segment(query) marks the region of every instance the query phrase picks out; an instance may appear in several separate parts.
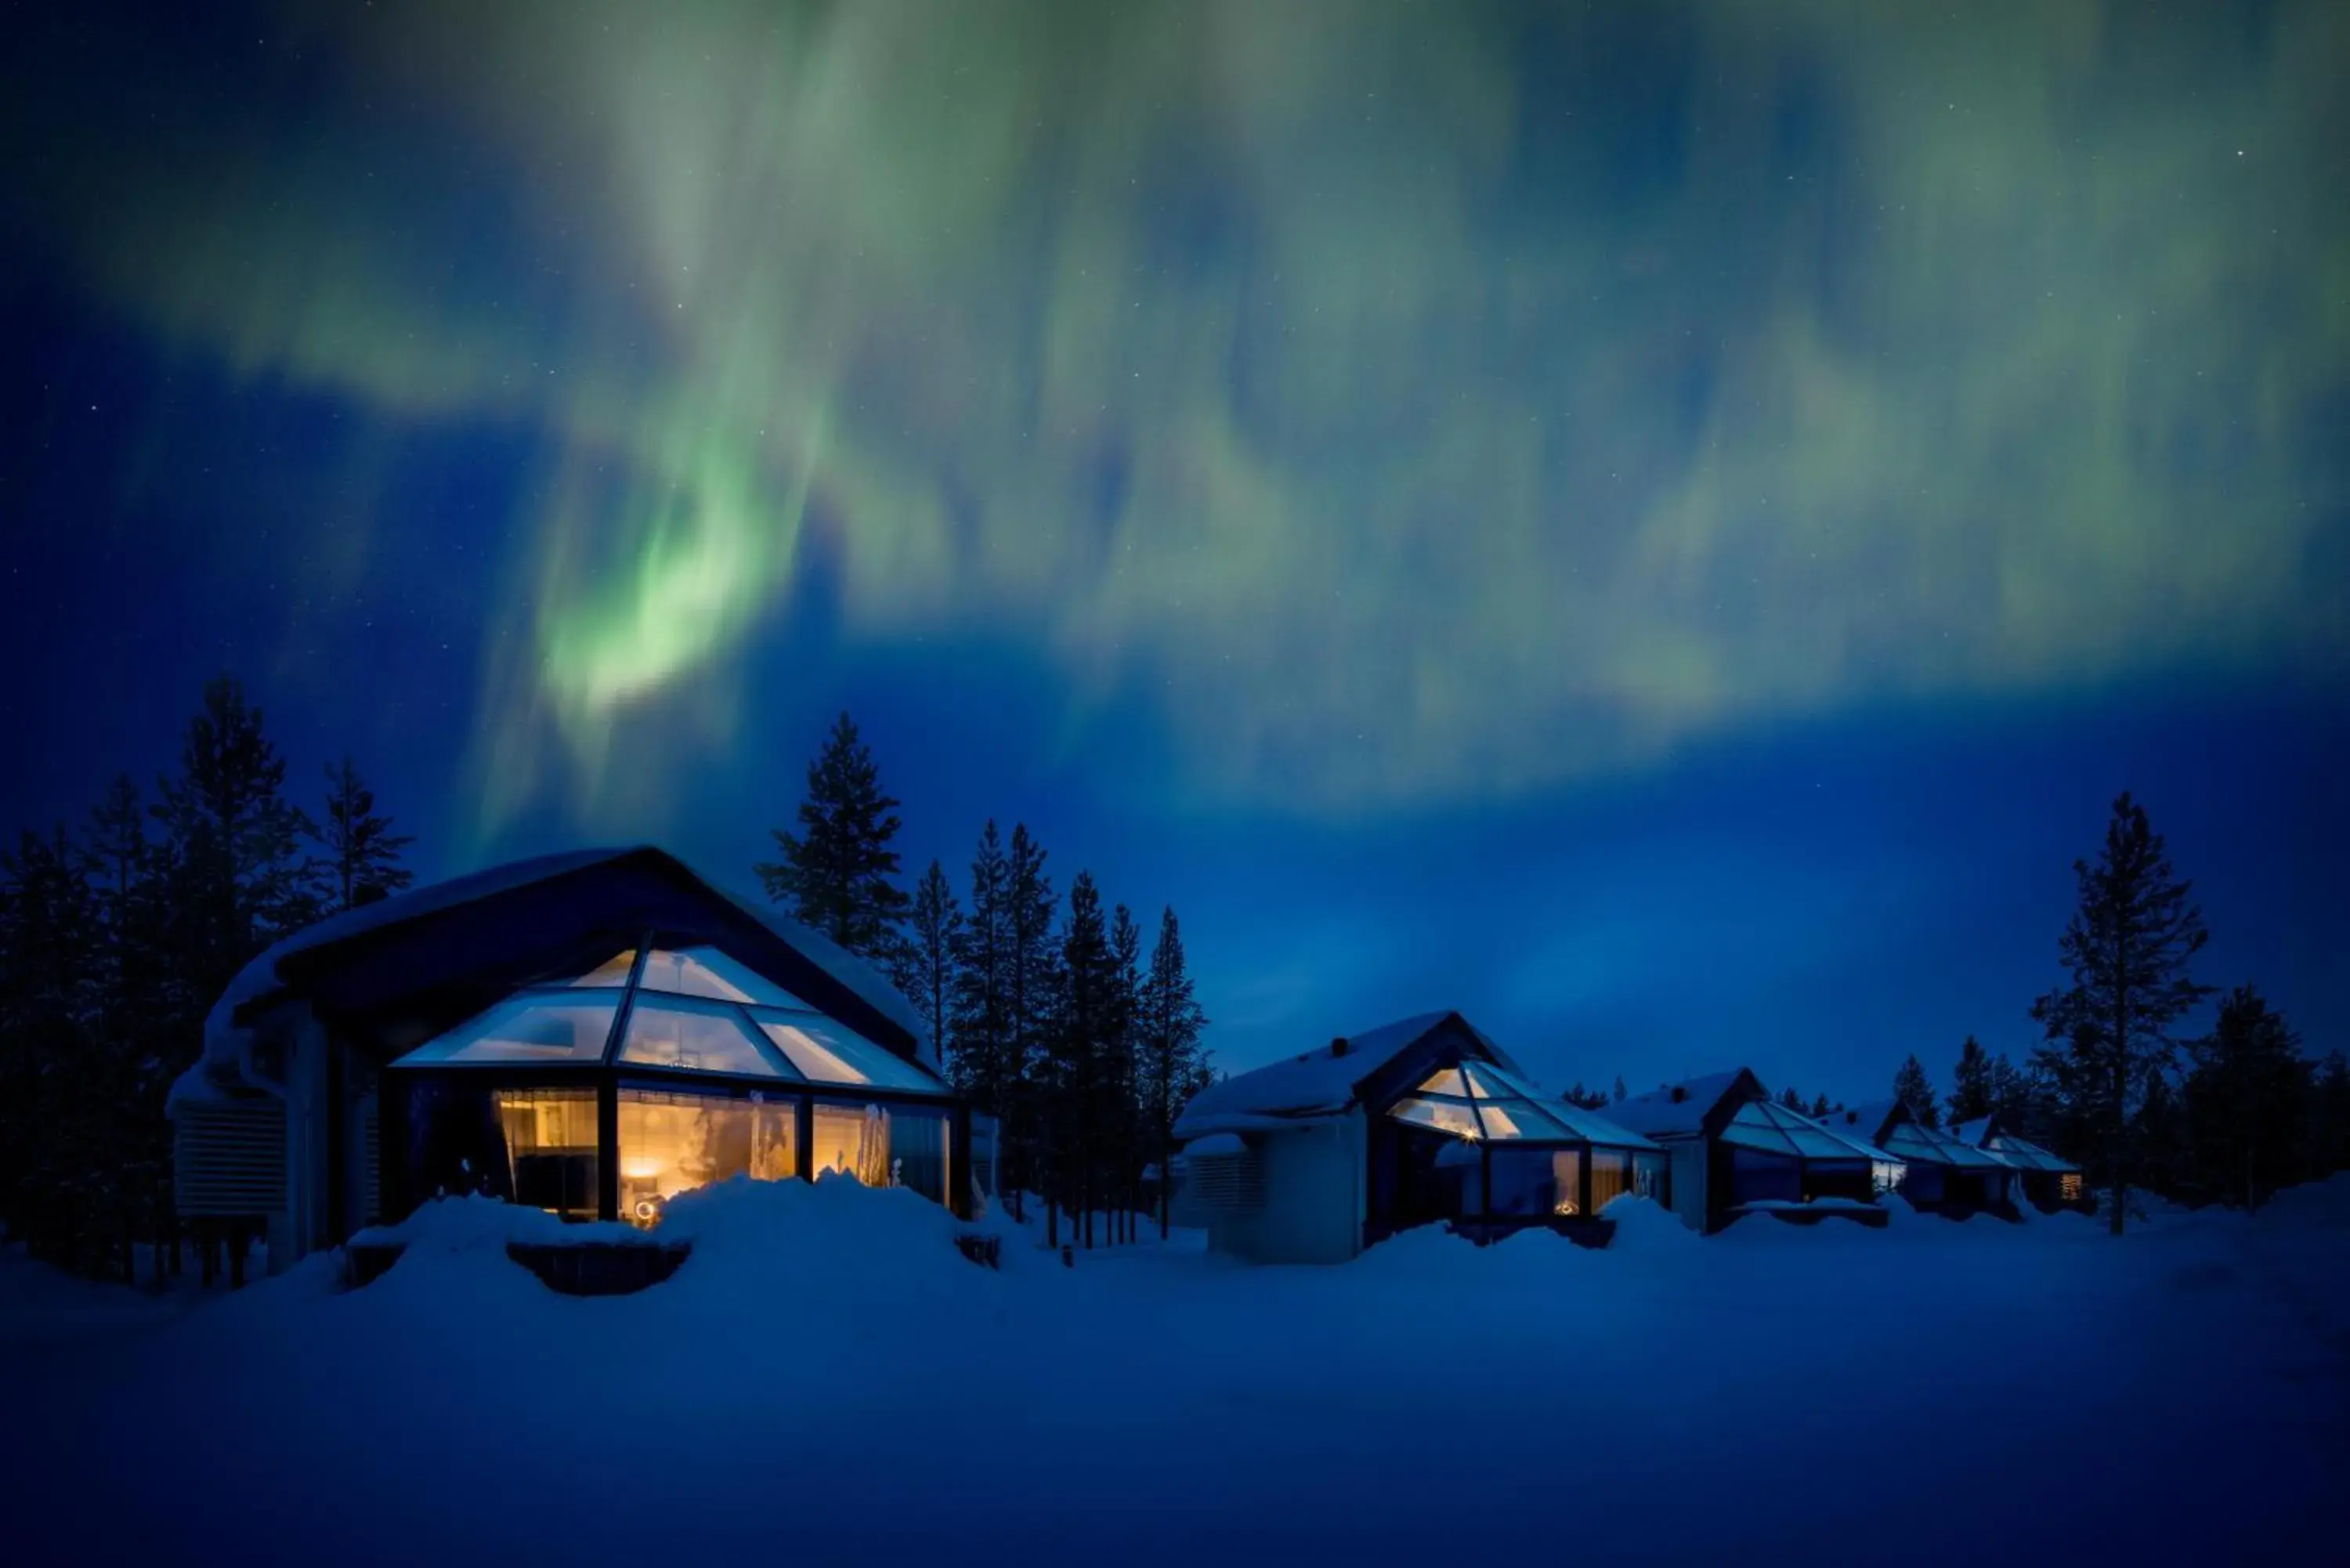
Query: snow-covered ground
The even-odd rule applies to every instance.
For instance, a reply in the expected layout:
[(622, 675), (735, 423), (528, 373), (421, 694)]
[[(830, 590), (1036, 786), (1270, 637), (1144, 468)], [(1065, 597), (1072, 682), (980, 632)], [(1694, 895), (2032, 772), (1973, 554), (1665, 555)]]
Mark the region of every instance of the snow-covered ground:
[(15, 1456), (0, 1475), (0, 1556), (19, 1563), (136, 1557), (452, 1563), (926, 1563), (1524, 1562), (2095, 1563), (2295, 1560), (2339, 1529), (2339, 1487), (2350, 1469), (2350, 1178), (2287, 1194), (2262, 1216), (2168, 1216), (2116, 1242), (2082, 1218), (1955, 1224), (1901, 1212), (1887, 1231), (1749, 1221), (1702, 1242), (1647, 1205), (1623, 1204), (1616, 1247), (1595, 1253), (1536, 1234), (1482, 1251), (1431, 1231), (1403, 1236), (1343, 1268), (1244, 1269), (1180, 1243), (1081, 1256), (1074, 1270), (1017, 1243), (993, 1273), (955, 1253), (946, 1216), (909, 1193), (784, 1183), (680, 1200), (668, 1221), (696, 1245), (674, 1280), (632, 1298), (561, 1298), (504, 1257), (500, 1218), (466, 1204), (430, 1218), (399, 1266), (367, 1289), (338, 1294), (327, 1262), (161, 1319), (16, 1262), (0, 1272), (1, 1323), (44, 1322), (51, 1332), (0, 1338), (0, 1402)]

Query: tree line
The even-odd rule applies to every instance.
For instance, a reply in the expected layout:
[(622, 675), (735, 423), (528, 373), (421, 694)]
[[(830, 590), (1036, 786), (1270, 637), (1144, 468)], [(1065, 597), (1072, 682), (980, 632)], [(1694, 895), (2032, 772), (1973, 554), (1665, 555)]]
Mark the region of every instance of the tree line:
[(314, 815), (286, 785), (287, 765), (236, 680), (225, 676), (208, 681), (182, 734), (176, 768), (144, 791), (128, 774), (118, 775), (79, 826), (21, 832), (15, 848), (0, 852), (0, 1226), (38, 1257), (87, 1272), (128, 1273), (135, 1239), (161, 1240), (171, 1231), (170, 1145), (163, 1102), (171, 1082), (199, 1058), (204, 1015), (238, 971), (270, 944), (325, 916), (407, 887), (412, 874), (400, 864), (408, 846), (348, 756), (328, 768)]
[(2066, 982), (2040, 996), (2029, 1010), (2043, 1038), (2022, 1064), (1990, 1053), (1970, 1034), (1961, 1043), (1947, 1096), (1938, 1095), (1924, 1064), (1912, 1054), (1894, 1075), (1893, 1093), (1930, 1126), (1957, 1125), (1996, 1114), (2007, 1127), (2081, 1165), (2090, 1182), (2106, 1189), (2108, 1226), (2120, 1234), (2133, 1187), (2190, 1204), (2220, 1201), (2252, 1209), (2279, 1188), (2350, 1168), (2350, 1064), (2338, 1048), (2318, 1061), (2253, 984), (2240, 983), (2225, 992), (2208, 1032), (2181, 1038), (2179, 1025), (2217, 992), (2192, 973), (2210, 934), (2190, 882), (2178, 875), (2143, 806), (2126, 792), (2114, 802), (2098, 858), (2074, 862), (2076, 907), (2058, 941)]
[(1028, 1192), (1045, 1203), (1048, 1239), (1057, 1244), (1064, 1213), (1075, 1241), (1092, 1247), (1101, 1216), (1113, 1241), (1129, 1237), (1149, 1174), (1162, 1235), (1169, 1227), (1173, 1124), (1187, 1101), (1213, 1078), (1201, 1041), (1207, 1021), (1195, 997), (1176, 912), (1163, 908), (1146, 956), (1144, 932), (1126, 903), (1107, 904), (1090, 872), (1078, 869), (1057, 897), (1046, 851), (1024, 823), (1005, 838), (993, 818), (980, 831), (962, 894), (935, 859), (909, 893), (899, 886), (899, 809), (853, 720), (843, 712), (810, 765), (794, 827), (771, 830), (779, 857), (754, 867), (773, 900), (844, 949), (884, 966), (920, 1014), (953, 1081), (999, 1127), (996, 1180), (1018, 1214)]

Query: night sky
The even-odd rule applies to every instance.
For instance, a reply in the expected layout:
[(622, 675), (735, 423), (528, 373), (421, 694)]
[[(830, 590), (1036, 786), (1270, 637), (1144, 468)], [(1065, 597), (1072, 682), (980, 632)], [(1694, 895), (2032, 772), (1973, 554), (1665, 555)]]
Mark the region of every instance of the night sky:
[(910, 874), (938, 855), (961, 879), (983, 819), (1024, 820), (1113, 898), (1181, 913), (1221, 1062), (1239, 1069), (1409, 1011), (1458, 1006), (1546, 1080), (1657, 1080), (1743, 1063), (1807, 1093), (1879, 1094), (1909, 1050), (1943, 1079), (1965, 1033), (2021, 1054), (2073, 888), (2118, 789), (2146, 801), (2214, 929), (2202, 979), (2258, 981), (2320, 1050), (2350, 1044), (2344, 771), (2350, 762), (2350, 5), (363, 5), (12, 10), (0, 23), (0, 828), (79, 817), (114, 772), (164, 769), (205, 674), (234, 670), (265, 709), (304, 795), (346, 747), (412, 832), (428, 877), (575, 843), (650, 839), (746, 888), (830, 715), (852, 709), (905, 805)]

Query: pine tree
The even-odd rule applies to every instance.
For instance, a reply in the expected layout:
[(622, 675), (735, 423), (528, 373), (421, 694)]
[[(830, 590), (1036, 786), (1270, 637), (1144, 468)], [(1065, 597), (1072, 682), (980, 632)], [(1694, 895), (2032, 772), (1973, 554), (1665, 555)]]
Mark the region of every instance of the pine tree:
[(1035, 1138), (1048, 1128), (1030, 1126), (1020, 1092), (1033, 1082), (1049, 1045), (1049, 1033), (1059, 986), (1059, 957), (1055, 940), (1055, 893), (1045, 867), (1047, 856), (1024, 825), (1015, 825), (1004, 863), (1003, 901), (1004, 980), (1008, 1027), (1006, 1079), (1014, 1088), (1014, 1114), (1006, 1132), (1025, 1162), (1035, 1158)]
[(1929, 1127), (1939, 1126), (1938, 1099), (1924, 1067), (1915, 1054), (1908, 1056), (1893, 1081), (1894, 1097), (1908, 1106), (1914, 1116)]
[(1799, 1092), (1791, 1085), (1783, 1086), (1780, 1097), (1780, 1103), (1785, 1107), (1800, 1114), (1804, 1111), (1805, 1103)]
[(173, 879), (168, 894), (178, 972), (196, 1006), (210, 1002), (247, 960), (272, 942), (312, 922), (321, 911), (317, 866), (299, 851), (303, 840), (316, 836), (307, 815), (283, 797), (286, 763), (264, 732), (264, 714), (246, 702), (239, 681), (224, 675), (205, 683), (201, 707), (184, 732), (180, 774), (159, 784), (160, 802), (150, 809), (165, 829)]
[(1160, 926), (1139, 995), (1139, 1069), (1144, 1119), (1160, 1176), (1159, 1190), (1160, 1229), (1163, 1239), (1171, 1225), (1171, 1165), (1174, 1145), (1172, 1129), (1185, 1105), (1212, 1079), (1199, 1044), (1208, 1021), (1195, 998), (1176, 913), (1170, 908), (1163, 910)]
[(1044, 1123), (1054, 1174), (1047, 1203), (1071, 1209), (1081, 1220), (1085, 1242), (1090, 1247), (1107, 1041), (1114, 1025), (1116, 981), (1112, 956), (1097, 888), (1088, 873), (1080, 871), (1071, 884), (1067, 918), (1062, 930), (1041, 1075), (1045, 1110)]
[(1620, 1103), (1628, 1096), (1624, 1078), (1619, 1075), (1615, 1078), (1612, 1093), (1613, 1103)]
[(798, 833), (770, 830), (783, 858), (754, 866), (771, 900), (787, 905), (795, 918), (852, 953), (887, 962), (893, 961), (908, 898), (895, 884), (900, 859), (891, 844), (899, 829), (899, 801), (883, 791), (876, 765), (848, 713), (840, 713), (818, 755), (806, 771), (806, 795), (797, 809)]
[(1991, 1115), (1997, 1107), (1993, 1062), (1974, 1035), (1969, 1034), (1964, 1040), (1954, 1074), (1949, 1102), (1949, 1118), (1952, 1124), (1962, 1124)]
[(908, 939), (901, 946), (894, 971), (898, 990), (913, 1001), (930, 1028), (934, 1046), (944, 1062), (958, 996), (957, 953), (962, 932), (962, 916), (950, 883), (939, 862), (933, 859), (914, 893), (908, 922)]
[(2189, 978), (2189, 965), (2209, 939), (2189, 884), (2175, 877), (2161, 836), (2153, 832), (2145, 811), (2126, 792), (2116, 800), (2098, 864), (2074, 862), (2079, 904), (2060, 941), (2060, 956), (2072, 979), (2068, 987), (2042, 995), (2032, 1010), (2052, 1043), (2038, 1053), (2066, 1109), (2096, 1141), (2111, 1185), (2110, 1230), (2122, 1234), (2127, 1189), (2134, 1171), (2133, 1122), (2152, 1085), (2160, 1083), (2176, 1052), (2168, 1029), (2211, 992)]
[(1139, 1097), (1137, 1082), (1142, 955), (1139, 929), (1127, 904), (1115, 905), (1109, 928), (1110, 986), (1109, 1028), (1106, 1043), (1105, 1087), (1101, 1100), (1102, 1135), (1109, 1163), (1105, 1174), (1107, 1194), (1118, 1198), (1117, 1217), (1120, 1231), (1112, 1240), (1128, 1240), (1135, 1182), (1143, 1156), (1139, 1127)]
[(1009, 941), (1005, 858), (994, 821), (985, 825), (972, 865), (969, 908), (956, 932), (950, 1063), (956, 1083), (1000, 1123), (1010, 1114), (1014, 1078), (1009, 973)]
[(2250, 1210), (2262, 1193), (2298, 1179), (2303, 1168), (2305, 1110), (2315, 1086), (2312, 1064), (2301, 1055), (2299, 1037), (2251, 986), (2240, 986), (2223, 1000), (2212, 1034), (2189, 1045), (2195, 1064), (2184, 1088), (2185, 1111), (2199, 1182), (2204, 1189), (2230, 1192)]
[(1831, 1112), (1831, 1106), (1828, 1096), (1821, 1092), (1814, 1099), (1808, 1114), (1815, 1119), (1826, 1117)]
[(338, 765), (325, 770), (328, 787), (320, 841), (328, 853), (327, 870), (338, 909), (348, 909), (365, 898), (399, 892), (412, 884), (412, 873), (399, 864), (402, 851), (414, 841), (411, 836), (395, 834), (391, 818), (376, 814), (374, 795), (347, 753)]

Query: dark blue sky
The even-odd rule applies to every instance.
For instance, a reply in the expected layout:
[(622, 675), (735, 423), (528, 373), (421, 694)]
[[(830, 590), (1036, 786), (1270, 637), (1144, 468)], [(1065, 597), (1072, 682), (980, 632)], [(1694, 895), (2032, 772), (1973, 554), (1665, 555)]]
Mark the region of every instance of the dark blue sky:
[(2084, 855), (2121, 787), (2147, 803), (2214, 929), (2203, 979), (2261, 983), (2321, 1049), (2345, 1044), (2341, 905), (2350, 315), (2338, 11), (2285, 5), (2182, 19), (2131, 7), (1921, 18), (1836, 7), (1366, 8), (1283, 24), (1244, 8), (831, 9), (726, 8), (649, 34), (623, 9), (256, 11), (163, 35), (128, 12), (13, 21), (0, 127), (0, 517), (6, 520), (0, 820), (78, 816), (113, 772), (162, 769), (205, 673), (239, 672), (306, 781), (348, 747), (411, 829), (428, 875), (574, 842), (649, 837), (743, 883), (832, 711), (855, 711), (905, 806), (910, 869), (938, 855), (959, 877), (983, 819), (1022, 820), (1114, 898), (1181, 913), (1221, 1059), (1238, 1068), (1411, 1010), (1458, 1006), (1549, 1079), (1653, 1081), (1742, 1062), (1809, 1092), (1875, 1093), (1911, 1049), (1943, 1076), (1965, 1033), (2020, 1054)]

